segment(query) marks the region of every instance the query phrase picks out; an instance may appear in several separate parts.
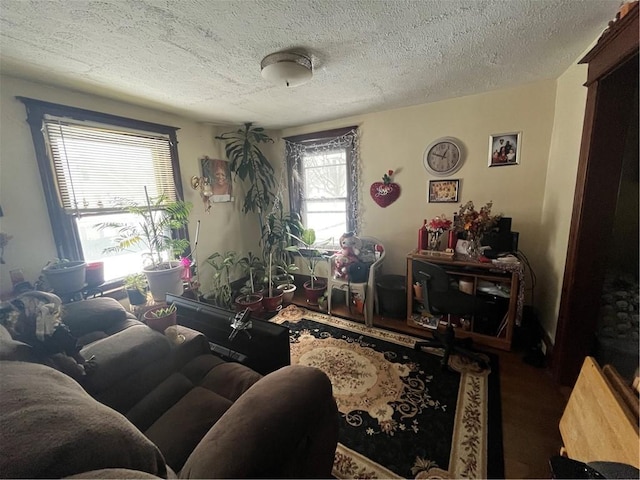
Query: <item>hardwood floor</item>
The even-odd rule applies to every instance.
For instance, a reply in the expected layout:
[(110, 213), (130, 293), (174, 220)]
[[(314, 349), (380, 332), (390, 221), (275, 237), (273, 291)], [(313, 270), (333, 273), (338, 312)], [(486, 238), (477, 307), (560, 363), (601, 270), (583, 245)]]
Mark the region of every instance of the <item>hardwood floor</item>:
[[(485, 347), (476, 348), (499, 355), (505, 477), (511, 479), (551, 478), (548, 461), (551, 456), (558, 454), (562, 442), (558, 427), (559, 421), (567, 401), (569, 391), (555, 385), (548, 369), (535, 367), (523, 361), (525, 352), (516, 348), (509, 352)], [(402, 319), (374, 316), (374, 326), (395, 330), (394, 326), (405, 325)], [(364, 321), (362, 316), (348, 311), (344, 304), (332, 306), (332, 314), (358, 321)], [(306, 307), (304, 298), (297, 293), (295, 303)]]

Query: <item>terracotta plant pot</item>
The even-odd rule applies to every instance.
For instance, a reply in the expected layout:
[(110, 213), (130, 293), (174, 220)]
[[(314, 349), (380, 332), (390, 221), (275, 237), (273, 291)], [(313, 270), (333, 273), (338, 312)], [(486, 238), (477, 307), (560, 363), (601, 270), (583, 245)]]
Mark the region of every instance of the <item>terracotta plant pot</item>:
[(260, 312), (263, 307), (262, 305), (263, 295), (254, 293), (254, 294), (239, 295), (234, 302), (237, 311), (244, 311), (247, 307), (253, 312)]
[(266, 312), (273, 312), (278, 311), (281, 307), (283, 299), (283, 291), (276, 289), (271, 292), (275, 295), (271, 297), (265, 295), (262, 300), (262, 304)]
[(306, 300), (309, 305), (318, 306), (318, 300), (326, 289), (327, 285), (325, 281), (316, 280), (314, 283), (314, 288), (311, 288), (311, 281), (308, 281), (303, 284)]
[(144, 313), (143, 317), (146, 324), (151, 328), (161, 333), (163, 333), (170, 326), (176, 325), (176, 320), (177, 314), (174, 312), (164, 317), (156, 318), (153, 316), (153, 312), (162, 308), (166, 308), (166, 305), (160, 305), (150, 309)]

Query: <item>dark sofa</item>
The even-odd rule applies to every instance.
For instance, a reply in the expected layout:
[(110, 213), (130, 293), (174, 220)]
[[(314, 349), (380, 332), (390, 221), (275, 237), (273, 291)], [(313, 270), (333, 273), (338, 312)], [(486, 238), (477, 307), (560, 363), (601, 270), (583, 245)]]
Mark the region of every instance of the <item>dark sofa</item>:
[(83, 346), (81, 353), (84, 358), (93, 358), (94, 368), (78, 382), (34, 356), (31, 347), (15, 340), (0, 325), (0, 475), (4, 478), (73, 477), (92, 478), (168, 478), (302, 478), (330, 476), (337, 439), (338, 415), (329, 380), (320, 370), (301, 366), (287, 366), (264, 377), (240, 364), (225, 361), (210, 353), (207, 339), (197, 332), (179, 326), (186, 340), (178, 345), (139, 322), (113, 299), (100, 298), (65, 305), (63, 320)]

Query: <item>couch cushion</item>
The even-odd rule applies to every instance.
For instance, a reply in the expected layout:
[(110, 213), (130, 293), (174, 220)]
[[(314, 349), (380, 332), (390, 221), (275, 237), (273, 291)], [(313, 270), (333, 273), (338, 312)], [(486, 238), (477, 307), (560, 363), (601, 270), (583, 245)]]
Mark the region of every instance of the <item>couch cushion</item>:
[(94, 357), (95, 367), (87, 379), (85, 385), (89, 392), (98, 393), (107, 389), (119, 381), (153, 363), (170, 356), (171, 348), (169, 341), (165, 336), (143, 325), (138, 325), (127, 329), (85, 346), (80, 353), (86, 360)]
[(66, 304), (63, 308), (62, 320), (76, 337), (79, 337), (93, 331), (104, 331), (111, 328), (111, 326), (126, 319), (130, 316), (121, 304), (115, 299), (108, 297), (99, 297)]
[(158, 448), (120, 414), (92, 399), (74, 380), (55, 370), (42, 365), (20, 362), (1, 362), (2, 382), (0, 393), (0, 475), (5, 478), (57, 478), (105, 468), (123, 468), (141, 471), (164, 477), (167, 473), (163, 458)]
[(0, 360), (26, 361), (27, 362), (36, 362), (37, 358), (31, 346), (19, 341), (13, 339), (7, 329), (2, 325), (0, 325)]
[[(163, 454), (167, 464), (176, 471), (180, 470), (191, 453), (196, 446), (209, 430), (228, 409), (232, 404), (232, 402), (215, 393), (200, 387), (195, 387), (171, 408), (160, 417), (144, 434), (155, 443)], [(239, 444), (237, 448), (243, 448)]]

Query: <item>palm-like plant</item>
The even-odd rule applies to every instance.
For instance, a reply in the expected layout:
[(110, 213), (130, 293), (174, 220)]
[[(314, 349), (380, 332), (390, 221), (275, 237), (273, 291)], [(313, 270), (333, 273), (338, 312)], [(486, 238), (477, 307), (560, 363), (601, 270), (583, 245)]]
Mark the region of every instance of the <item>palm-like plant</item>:
[(226, 142), (225, 149), (226, 155), (230, 162), (230, 170), (243, 182), (248, 181), (248, 188), (245, 194), (243, 209), (243, 213), (257, 212), (261, 221), (263, 212), (266, 212), (274, 197), (273, 189), (275, 184), (274, 168), (259, 148), (260, 143), (274, 143), (272, 139), (265, 133), (263, 128), (253, 127), (251, 123), (245, 123), (243, 127), (235, 131), (222, 134), (214, 138)]
[(177, 201), (169, 201), (165, 194), (151, 199), (147, 195), (147, 204), (142, 206), (132, 201), (126, 200), (121, 201), (122, 208), (129, 213), (137, 215), (139, 220), (136, 224), (113, 222), (102, 223), (97, 225), (98, 230), (109, 229), (117, 230), (115, 245), (104, 249), (104, 253), (131, 251), (134, 247), (141, 246), (143, 251), (143, 257), (152, 270), (162, 268), (163, 262), (163, 254), (168, 252), (172, 255), (178, 255), (184, 252), (189, 246), (188, 239), (172, 238), (172, 231), (181, 228), (188, 223), (190, 213), (192, 206), (191, 202)]
[(247, 256), (242, 258), (238, 261), (238, 265), (244, 273), (249, 275), (248, 285), (251, 294), (254, 294), (256, 290), (255, 286), (257, 278), (261, 278), (265, 275), (261, 275), (264, 271), (264, 264), (262, 260), (258, 257), (249, 252)]

